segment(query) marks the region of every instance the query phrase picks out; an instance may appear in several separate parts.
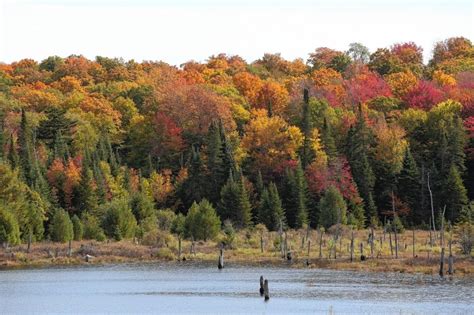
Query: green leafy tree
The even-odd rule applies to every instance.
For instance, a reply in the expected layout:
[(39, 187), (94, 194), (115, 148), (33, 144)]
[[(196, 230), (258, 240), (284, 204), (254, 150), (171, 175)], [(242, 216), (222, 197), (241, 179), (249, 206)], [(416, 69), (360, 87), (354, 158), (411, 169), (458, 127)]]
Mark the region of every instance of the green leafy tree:
[(128, 200), (123, 198), (114, 200), (101, 206), (100, 212), (103, 212), (104, 214), (102, 225), (107, 236), (116, 240), (134, 238), (137, 226), (137, 222), (133, 214), (129, 204)]
[(14, 214), (10, 212), (4, 204), (0, 203), (0, 243), (8, 245), (16, 245), (20, 243), (20, 231), (18, 222)]
[(326, 191), (323, 196), (320, 200), (319, 205), (319, 209), (320, 213), (319, 218), (319, 222), (323, 227), (328, 228), (333, 225), (338, 224), (347, 224), (347, 218), (346, 214), (347, 210), (347, 206), (341, 194), (338, 189), (331, 185)]
[(49, 230), (51, 238), (54, 241), (64, 243), (69, 241), (73, 239), (74, 235), (73, 225), (70, 218), (68, 214), (65, 210), (61, 209), (56, 209), (56, 210), (52, 218)]
[(73, 225), (73, 235), (74, 235), (73, 239), (76, 241), (81, 241), (83, 237), (83, 225), (81, 221), (77, 215), (74, 215), (71, 220)]
[(186, 234), (188, 237), (192, 237), (195, 240), (202, 240), (206, 241), (215, 238), (220, 230), (221, 222), (217, 215), (215, 210), (211, 204), (205, 199), (198, 203), (194, 202), (189, 210), (185, 220)]

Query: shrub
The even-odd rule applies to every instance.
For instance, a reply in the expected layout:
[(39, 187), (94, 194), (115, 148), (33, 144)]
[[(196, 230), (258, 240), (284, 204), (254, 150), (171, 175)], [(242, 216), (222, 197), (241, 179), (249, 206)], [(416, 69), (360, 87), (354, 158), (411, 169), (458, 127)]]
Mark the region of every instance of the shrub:
[(157, 213), (157, 220), (159, 228), (166, 231), (170, 231), (171, 228), (174, 220), (175, 220), (176, 216), (176, 215), (173, 211), (169, 209), (164, 209), (166, 210), (159, 210)]

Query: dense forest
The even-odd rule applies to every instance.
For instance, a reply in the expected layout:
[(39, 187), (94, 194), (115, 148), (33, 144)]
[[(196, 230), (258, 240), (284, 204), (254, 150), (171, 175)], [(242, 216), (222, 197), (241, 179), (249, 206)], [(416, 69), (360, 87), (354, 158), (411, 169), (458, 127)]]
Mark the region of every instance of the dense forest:
[(474, 192), (474, 46), (467, 38), (450, 38), (435, 44), (431, 60), (424, 65), (421, 47), (412, 42), (394, 44), (371, 53), (363, 44), (352, 43), (345, 52), (322, 47), (309, 54), (309, 59), (284, 60), (279, 54), (267, 54), (250, 64), (238, 56), (216, 55), (203, 63), (190, 61), (178, 67), (162, 62), (138, 62), (97, 56), (94, 61), (75, 55), (64, 58), (53, 56), (39, 62), (28, 59), (0, 65), (0, 242), (11, 245), (48, 239), (63, 242), (73, 239), (141, 239), (155, 235), (162, 225), (168, 225), (175, 234), (195, 239), (210, 239), (221, 229), (241, 229), (263, 224), (270, 230), (347, 224), (357, 228), (394, 222), (400, 225), (423, 228), (438, 227), (442, 218), (454, 224), (472, 220)]

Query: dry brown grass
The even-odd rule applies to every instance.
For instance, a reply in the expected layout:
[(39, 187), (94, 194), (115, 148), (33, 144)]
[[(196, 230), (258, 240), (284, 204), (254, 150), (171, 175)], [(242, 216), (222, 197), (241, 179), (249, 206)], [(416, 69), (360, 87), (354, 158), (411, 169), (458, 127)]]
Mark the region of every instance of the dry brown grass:
[[(433, 246), (430, 245), (429, 231), (415, 231), (415, 257), (413, 257), (412, 230), (398, 235), (399, 249), (397, 258), (395, 258), (394, 239), (392, 234), (393, 256), (390, 249), (389, 235), (380, 230), (375, 231), (375, 238), (373, 256), (368, 241), (369, 230), (354, 231), (354, 261), (350, 262), (350, 231), (346, 230), (335, 243), (332, 235), (324, 234), (322, 240), (321, 259), (319, 249), (319, 233), (311, 230), (310, 237), (311, 244), (309, 256), (309, 268), (324, 268), (378, 272), (383, 271), (409, 273), (438, 274), (439, 267), (440, 240), (433, 237)], [(95, 256), (90, 263), (99, 264), (129, 262), (139, 262), (177, 259), (177, 239), (170, 237), (171, 241), (159, 247), (137, 244), (131, 241), (109, 242), (86, 241), (72, 242), (73, 254), (68, 258), (68, 244), (45, 242), (33, 244), (30, 253), (26, 253), (26, 245), (0, 250), (0, 267), (11, 267), (57, 265), (85, 264), (85, 255)], [(287, 231), (287, 242), (293, 256), (291, 264), (280, 256), (279, 244), (279, 236), (276, 232), (264, 233), (264, 252), (260, 252), (260, 234), (240, 232), (236, 236), (233, 246), (225, 251), (225, 262), (253, 264), (278, 264), (304, 268), (308, 259), (306, 237), (303, 248), (302, 246), (306, 231)], [(217, 261), (219, 245), (219, 239), (212, 241), (195, 243), (196, 254), (190, 254), (191, 242), (186, 240), (182, 244), (183, 255), (187, 260), (206, 261)], [(455, 258), (455, 275), (474, 275), (474, 256), (462, 256), (457, 244), (453, 240), (453, 254)], [(360, 261), (360, 243), (363, 243), (363, 252), (367, 259)], [(447, 245), (449, 237), (446, 233), (445, 240), (447, 257), (449, 253)], [(336, 260), (334, 256), (333, 245), (336, 244)]]

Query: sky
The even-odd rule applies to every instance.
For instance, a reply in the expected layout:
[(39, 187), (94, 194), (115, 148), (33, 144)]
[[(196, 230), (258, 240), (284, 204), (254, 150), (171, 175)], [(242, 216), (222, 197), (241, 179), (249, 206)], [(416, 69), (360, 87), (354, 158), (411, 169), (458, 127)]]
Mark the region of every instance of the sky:
[(241, 56), (249, 62), (258, 59), (265, 53), (280, 53), (286, 59), (305, 58), (319, 46), (345, 51), (351, 42), (359, 42), (368, 47), (370, 51), (396, 43), (412, 41), (423, 47), (425, 61), (429, 61), (434, 43), (455, 36), (463, 36), (474, 42), (474, 2), (466, 0), (310, 0), (174, 0), (153, 1), (146, 0), (0, 0), (0, 62), (11, 62), (26, 58), (31, 58), (40, 61), (51, 55), (66, 57), (72, 54), (81, 54), (92, 60), (96, 56), (121, 57), (127, 60), (161, 60), (174, 65), (179, 65), (189, 60), (204, 61), (210, 56), (222, 53)]

